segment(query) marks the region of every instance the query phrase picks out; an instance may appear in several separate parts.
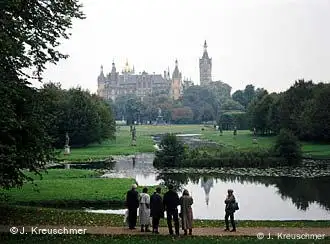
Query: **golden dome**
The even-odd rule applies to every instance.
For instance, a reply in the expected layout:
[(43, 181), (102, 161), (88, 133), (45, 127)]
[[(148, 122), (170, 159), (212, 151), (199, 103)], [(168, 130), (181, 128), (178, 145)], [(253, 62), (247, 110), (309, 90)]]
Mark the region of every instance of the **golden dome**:
[(131, 72), (131, 70), (128, 63), (128, 61), (126, 58), (126, 62), (124, 70), (126, 72)]

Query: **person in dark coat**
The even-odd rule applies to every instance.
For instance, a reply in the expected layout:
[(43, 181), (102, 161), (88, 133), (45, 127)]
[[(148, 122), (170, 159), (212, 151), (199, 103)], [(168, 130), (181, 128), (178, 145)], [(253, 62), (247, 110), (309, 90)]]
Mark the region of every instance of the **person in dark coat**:
[(175, 231), (176, 235), (179, 235), (179, 226), (178, 211), (177, 206), (180, 205), (179, 197), (177, 193), (173, 190), (173, 185), (169, 185), (168, 187), (169, 191), (164, 194), (164, 198), (163, 202), (164, 208), (167, 214), (167, 223), (169, 231), (169, 232), (172, 236), (173, 232), (172, 225), (172, 217), (174, 221)]
[(151, 197), (150, 204), (150, 215), (152, 218), (152, 224), (153, 228), (152, 232), (156, 234), (160, 234), (158, 230), (160, 218), (164, 218), (163, 201), (161, 195), (161, 188), (157, 186), (156, 190)]
[(232, 228), (231, 232), (235, 232), (236, 230), (236, 228), (234, 218), (234, 214), (235, 210), (234, 207), (234, 203), (236, 202), (235, 198), (233, 194), (233, 190), (231, 189), (229, 189), (228, 192), (228, 194), (225, 200), (225, 221), (226, 227), (225, 231), (229, 231), (229, 223), (228, 219), (230, 216), (230, 220), (231, 222)]
[(139, 206), (139, 196), (137, 191), (136, 190), (137, 186), (138, 185), (134, 184), (132, 185), (132, 189), (127, 192), (126, 199), (126, 205), (128, 209), (128, 219), (129, 229), (135, 229), (137, 220), (137, 210)]

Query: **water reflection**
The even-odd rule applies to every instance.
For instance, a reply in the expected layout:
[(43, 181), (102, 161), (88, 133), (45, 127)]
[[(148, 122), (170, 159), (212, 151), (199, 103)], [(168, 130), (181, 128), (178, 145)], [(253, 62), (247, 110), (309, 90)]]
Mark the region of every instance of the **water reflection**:
[(302, 219), (330, 219), (330, 197), (327, 193), (330, 181), (330, 177), (323, 177), (311, 179), (296, 178), (290, 177), (257, 177), (241, 176), (219, 175), (211, 175), (201, 176), (197, 174), (160, 174), (158, 177), (166, 184), (175, 182), (177, 189), (181, 192), (183, 188), (188, 189), (194, 198), (194, 214), (197, 218), (216, 219), (223, 218), (224, 206), (223, 202), (228, 188), (235, 189), (235, 194), (240, 204), (240, 209), (237, 213), (238, 218), (243, 219), (254, 219), (287, 220), (293, 219), (297, 220)]
[(160, 173), (157, 177), (158, 180), (162, 180), (165, 184), (174, 184), (177, 190), (180, 191), (188, 185), (197, 184), (200, 180), (200, 186), (204, 189), (206, 205), (209, 203), (211, 189), (214, 185), (214, 181), (219, 182), (225, 185), (235, 184), (246, 185), (250, 184), (255, 185), (262, 185), (265, 187), (273, 186), (277, 189), (276, 193), (284, 200), (291, 199), (296, 208), (300, 210), (307, 210), (311, 204), (316, 203), (320, 204), (324, 208), (329, 211), (330, 209), (330, 195), (327, 194), (330, 184), (330, 177), (309, 178), (307, 179), (295, 177), (271, 177), (249, 176), (240, 176), (220, 174), (210, 174), (202, 176), (202, 177), (198, 174), (193, 173), (189, 174), (173, 173), (168, 174), (164, 173)]
[[(237, 213), (237, 219), (243, 219), (293, 220), (306, 219), (312, 220), (321, 219), (330, 220), (330, 195), (328, 194), (330, 183), (330, 177), (326, 176), (309, 178), (301, 177), (275, 176), (253, 176), (225, 174), (226, 170), (217, 173), (204, 171), (204, 173), (196, 169), (187, 170), (181, 169), (175, 172), (157, 170), (152, 166), (153, 155), (147, 154), (140, 154), (133, 156), (117, 158), (117, 162), (112, 169), (103, 177), (128, 177), (135, 178), (139, 185), (173, 184), (180, 195), (184, 188), (188, 189), (194, 199), (193, 209), (195, 218), (204, 219), (222, 219), (224, 216), (224, 199), (228, 188), (233, 188), (240, 205), (240, 209)], [(286, 173), (290, 173), (290, 169), (277, 169), (276, 174), (281, 175)], [(305, 168), (303, 169), (296, 169), (296, 172), (306, 172)], [(249, 169), (241, 169), (242, 172), (249, 173)], [(306, 170), (312, 170), (312, 166)]]
[(204, 190), (205, 194), (205, 200), (207, 206), (209, 203), (209, 199), (210, 191), (213, 186), (214, 179), (211, 177), (203, 176), (205, 177), (202, 177), (201, 181), (201, 185)]
[[(193, 210), (195, 219), (224, 219), (224, 201), (226, 194), (228, 188), (232, 188), (240, 206), (240, 210), (236, 214), (236, 219), (255, 220), (330, 220), (330, 210), (329, 212), (330, 201), (327, 191), (330, 179), (302, 179), (286, 177), (282, 177), (278, 178), (274, 177), (250, 177), (218, 175), (214, 175), (200, 176), (196, 174), (189, 175), (183, 174), (173, 174), (169, 175), (164, 175), (169, 182), (177, 182), (177, 186), (180, 185), (179, 194), (180, 196), (183, 188), (188, 189), (194, 199)], [(114, 210), (93, 210), (94, 212), (105, 213), (114, 213)], [(124, 213), (124, 209), (120, 210), (115, 210), (116, 213)], [(165, 182), (160, 179), (163, 184)]]

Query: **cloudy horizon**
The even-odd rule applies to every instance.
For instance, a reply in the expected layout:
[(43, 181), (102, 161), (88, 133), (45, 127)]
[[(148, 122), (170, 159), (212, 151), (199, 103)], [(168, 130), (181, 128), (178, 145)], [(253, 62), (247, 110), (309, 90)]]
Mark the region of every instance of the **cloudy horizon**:
[(216, 0), (169, 0), (165, 1), (139, 0), (81, 0), (86, 19), (74, 21), (71, 38), (64, 41), (59, 49), (71, 56), (67, 59), (60, 61), (57, 66), (48, 65), (44, 77), (44, 81), (60, 82), (63, 88), (69, 88), (78, 85), (93, 92), (97, 91), (97, 77), (100, 72), (100, 66), (103, 65), (105, 73), (110, 72), (113, 59), (118, 71), (122, 70), (127, 59), (131, 67), (134, 65), (135, 71), (161, 74), (169, 68), (172, 74), (176, 58), (183, 76), (190, 78), (199, 85), (199, 59), (202, 55), (204, 40), (207, 41), (209, 55), (212, 59), (212, 80), (220, 80), (230, 85), (233, 91), (244, 88), (248, 83), (275, 92), (286, 90), (298, 79), (329, 82), (330, 78), (329, 62), (330, 58), (330, 34), (326, 24), (330, 22), (330, 0), (271, 0), (267, 1), (257, 0), (226, 1)]

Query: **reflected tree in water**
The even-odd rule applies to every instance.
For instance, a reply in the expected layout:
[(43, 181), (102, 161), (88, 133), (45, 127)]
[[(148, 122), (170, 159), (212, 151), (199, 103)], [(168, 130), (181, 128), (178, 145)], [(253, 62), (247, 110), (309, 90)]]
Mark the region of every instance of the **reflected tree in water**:
[(177, 191), (182, 191), (183, 185), (184, 185), (188, 184), (189, 180), (189, 179), (185, 174), (177, 173), (161, 173), (157, 175), (156, 180), (162, 180), (164, 185), (166, 186), (171, 185), (173, 185), (174, 190)]

